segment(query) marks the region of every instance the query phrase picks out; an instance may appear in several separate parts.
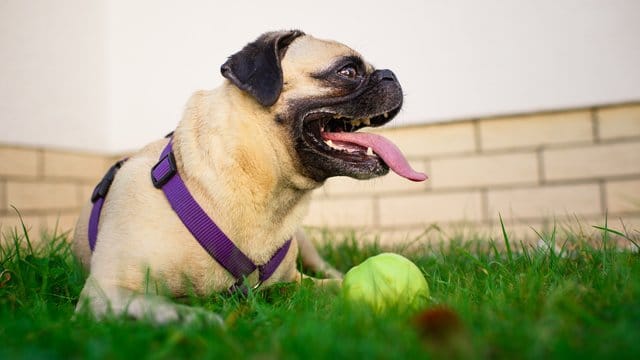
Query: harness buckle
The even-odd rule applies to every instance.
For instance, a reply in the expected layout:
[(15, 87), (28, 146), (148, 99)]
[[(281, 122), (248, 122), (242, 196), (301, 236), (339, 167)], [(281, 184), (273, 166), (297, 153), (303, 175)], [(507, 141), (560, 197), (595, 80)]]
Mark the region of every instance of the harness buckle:
[(238, 293), (245, 297), (249, 294), (249, 289), (251, 289), (251, 291), (255, 291), (262, 285), (263, 281), (259, 280), (256, 284), (250, 287), (246, 284), (245, 280), (244, 278), (239, 280), (235, 283), (228, 289), (228, 293), (231, 295)]
[(177, 173), (176, 161), (172, 151), (166, 155), (155, 165), (153, 167), (151, 171), (151, 179), (153, 184), (155, 188), (160, 189)]
[(99, 183), (95, 187), (90, 200), (94, 203), (101, 198), (105, 198), (114, 180), (115, 176), (117, 172), (122, 166), (127, 159), (122, 159), (111, 166), (105, 175)]

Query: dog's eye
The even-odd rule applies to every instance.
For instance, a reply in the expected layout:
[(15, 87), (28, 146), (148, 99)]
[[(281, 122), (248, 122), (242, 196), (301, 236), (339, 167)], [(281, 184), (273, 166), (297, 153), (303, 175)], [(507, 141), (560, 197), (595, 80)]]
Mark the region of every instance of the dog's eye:
[(357, 77), (358, 73), (356, 68), (352, 65), (348, 65), (343, 67), (338, 71), (338, 74), (349, 79), (354, 79)]

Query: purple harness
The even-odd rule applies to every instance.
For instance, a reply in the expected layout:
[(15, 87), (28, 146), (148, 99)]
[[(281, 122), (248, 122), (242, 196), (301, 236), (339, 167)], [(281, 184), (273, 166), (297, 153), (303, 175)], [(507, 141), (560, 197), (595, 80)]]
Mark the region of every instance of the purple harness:
[[(268, 262), (262, 265), (256, 265), (239, 249), (235, 245), (203, 210), (191, 195), (177, 170), (176, 162), (172, 149), (171, 139), (160, 156), (160, 160), (151, 170), (151, 181), (156, 188), (162, 190), (174, 211), (201, 246), (238, 281), (230, 288), (230, 292), (240, 291), (246, 294), (247, 290), (243, 280), (257, 269), (259, 273), (259, 280), (254, 289), (271, 277), (283, 260), (289, 249), (291, 243), (291, 239), (285, 242), (283, 246), (279, 248)], [(89, 244), (92, 252), (95, 247), (98, 230), (98, 224), (101, 211), (107, 193), (116, 173), (127, 159), (123, 159), (112, 166), (102, 180), (96, 187), (91, 198), (93, 205), (89, 221)]]

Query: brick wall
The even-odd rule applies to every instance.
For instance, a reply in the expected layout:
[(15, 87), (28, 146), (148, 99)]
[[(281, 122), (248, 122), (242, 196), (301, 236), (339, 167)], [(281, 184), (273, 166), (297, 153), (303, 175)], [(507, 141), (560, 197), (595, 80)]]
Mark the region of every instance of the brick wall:
[(19, 226), (19, 219), (12, 205), (19, 210), (32, 237), (38, 240), (43, 230), (54, 231), (58, 225), (58, 233), (73, 229), (79, 209), (90, 196), (97, 179), (101, 178), (111, 161), (111, 157), (92, 154), (82, 154), (38, 148), (17, 147), (0, 145), (0, 231), (4, 233)]
[(531, 237), (536, 234), (531, 228), (541, 231), (552, 227), (554, 222), (562, 226), (581, 227), (583, 231), (592, 231), (591, 225), (602, 225), (607, 212), (609, 224), (620, 230), (620, 218), (630, 230), (640, 229), (640, 104), (627, 105), (528, 115), (490, 118), (379, 131), (397, 143), (417, 169), (426, 171), (431, 178), (424, 183), (413, 183), (391, 174), (383, 178), (363, 182), (345, 178), (330, 179), (325, 187), (316, 192), (307, 222), (309, 226), (366, 229), (381, 235), (380, 242), (386, 243), (412, 239), (423, 233), (428, 226), (435, 224), (449, 234), (453, 232), (477, 231), (498, 235), (500, 213), (512, 235)]
[[(623, 219), (629, 230), (640, 229), (640, 104), (508, 117), (500, 117), (385, 130), (381, 131), (402, 149), (416, 169), (427, 172), (431, 178), (423, 183), (413, 183), (392, 174), (380, 179), (361, 181), (345, 178), (330, 179), (324, 187), (315, 192), (306, 225), (336, 229), (363, 229), (372, 234), (379, 234), (382, 244), (412, 239), (434, 224), (446, 232), (482, 231), (497, 235), (498, 213), (502, 215), (511, 234), (529, 236), (536, 234), (530, 229), (543, 230), (555, 221), (591, 230), (590, 225), (601, 225), (607, 211), (609, 223), (620, 229), (619, 219)], [(89, 197), (94, 185), (114, 159), (110, 156), (70, 153), (58, 151), (0, 146), (0, 223), (5, 231), (18, 223), (12, 205), (17, 207), (35, 235), (42, 229), (50, 229), (58, 222), (63, 231), (73, 227), (78, 209)]]

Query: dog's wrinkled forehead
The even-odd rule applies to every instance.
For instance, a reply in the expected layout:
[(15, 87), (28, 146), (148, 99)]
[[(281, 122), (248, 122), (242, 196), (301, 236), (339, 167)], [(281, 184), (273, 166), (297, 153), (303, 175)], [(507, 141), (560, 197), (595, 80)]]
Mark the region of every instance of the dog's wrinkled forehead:
[(310, 71), (316, 71), (332, 62), (337, 58), (348, 56), (362, 57), (359, 53), (343, 44), (333, 41), (318, 39), (310, 35), (306, 35), (296, 39), (293, 43), (289, 45), (287, 52), (282, 61), (283, 70), (292, 66)]
[(318, 39), (309, 35), (305, 35), (298, 38), (290, 44), (281, 63), (285, 83), (296, 82), (298, 87), (302, 83), (312, 81), (313, 75), (329, 68), (339, 60), (346, 57), (356, 57), (361, 59), (366, 66), (368, 72), (372, 71), (373, 67), (356, 51), (341, 43), (333, 41)]

